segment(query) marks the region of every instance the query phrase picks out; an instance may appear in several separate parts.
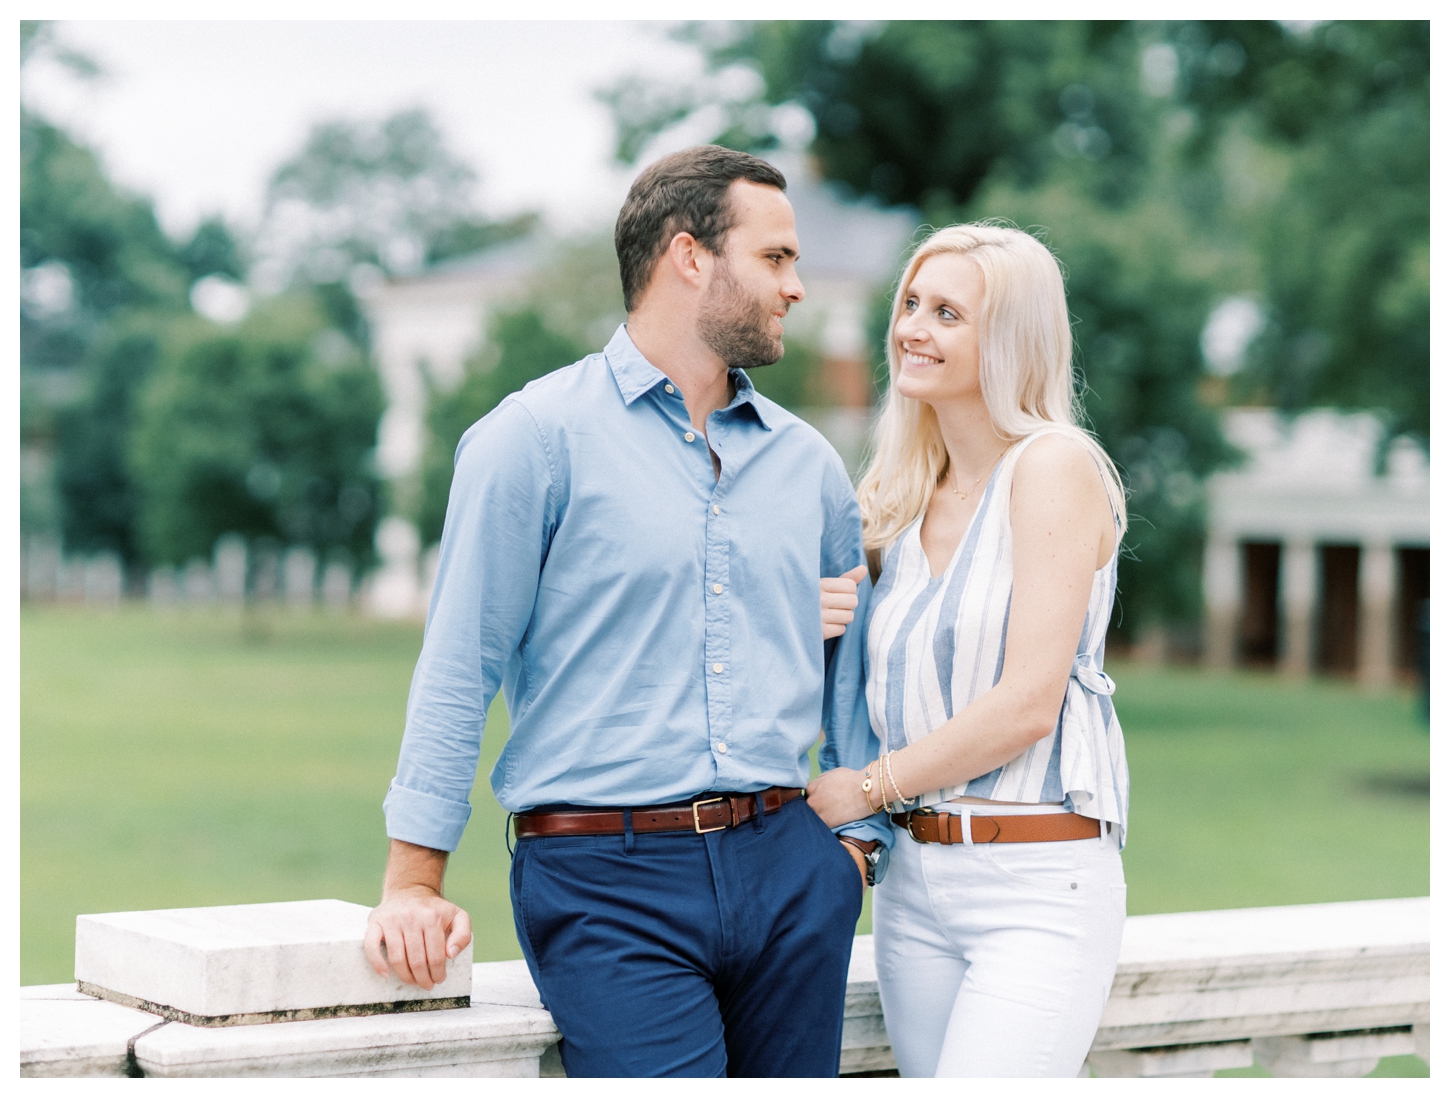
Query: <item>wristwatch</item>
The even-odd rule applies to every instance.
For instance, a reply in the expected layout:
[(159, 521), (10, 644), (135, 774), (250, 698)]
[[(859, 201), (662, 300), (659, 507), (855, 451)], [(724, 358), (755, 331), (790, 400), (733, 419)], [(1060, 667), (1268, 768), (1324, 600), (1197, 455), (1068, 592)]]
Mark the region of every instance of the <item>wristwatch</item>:
[(848, 844), (861, 852), (866, 862), (866, 874), (865, 879), (867, 886), (874, 886), (877, 882), (878, 866), (883, 866), (885, 850), (884, 844), (879, 840), (864, 840), (849, 836), (838, 835), (837, 838), (843, 843)]

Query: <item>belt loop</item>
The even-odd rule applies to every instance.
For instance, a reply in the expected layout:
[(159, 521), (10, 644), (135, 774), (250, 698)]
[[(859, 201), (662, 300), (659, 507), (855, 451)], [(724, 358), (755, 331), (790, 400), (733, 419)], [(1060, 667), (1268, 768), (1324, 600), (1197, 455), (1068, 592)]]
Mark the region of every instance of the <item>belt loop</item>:
[(1100, 841), (1105, 843), (1109, 832), (1109, 825), (1105, 818), (1099, 818), (1100, 830)]
[(757, 791), (754, 795), (756, 808), (754, 824), (754, 828), (757, 833), (763, 833), (765, 829), (765, 806), (763, 792)]
[(632, 809), (626, 807), (623, 811), (623, 825), (624, 851), (625, 855), (632, 855), (634, 850), (634, 833), (632, 819)]

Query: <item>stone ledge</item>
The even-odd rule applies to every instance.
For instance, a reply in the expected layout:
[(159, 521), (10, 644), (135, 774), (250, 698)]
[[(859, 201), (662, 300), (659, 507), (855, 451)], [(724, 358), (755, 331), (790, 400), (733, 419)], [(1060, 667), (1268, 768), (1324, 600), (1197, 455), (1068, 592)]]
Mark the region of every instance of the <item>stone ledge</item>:
[[(1209, 1074), (1254, 1058), (1275, 1074), (1321, 1076), (1364, 1074), (1384, 1055), (1429, 1054), (1429, 900), (1411, 899), (1132, 917), (1127, 922), (1120, 966), (1090, 1060), (1099, 1075), (1162, 1077)], [(220, 1029), (174, 1023), (83, 995), (72, 984), (21, 989), (21, 1075), (296, 1076), (526, 1076), (563, 1074), (556, 1048), (559, 1036), (522, 961), (479, 963), (472, 967), (472, 1005), (465, 1009), (300, 1021)], [(856, 938), (848, 977), (841, 1072), (889, 1072), (895, 1065), (880, 1010), (871, 937)]]

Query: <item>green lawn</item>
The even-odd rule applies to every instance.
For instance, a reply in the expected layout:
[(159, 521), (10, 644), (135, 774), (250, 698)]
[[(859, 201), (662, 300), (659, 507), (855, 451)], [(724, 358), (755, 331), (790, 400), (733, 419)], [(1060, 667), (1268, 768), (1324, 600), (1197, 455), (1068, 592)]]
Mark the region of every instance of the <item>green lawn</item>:
[[(86, 912), (330, 897), (375, 903), (386, 846), (380, 805), (395, 763), (407, 690), (421, 635), (420, 627), (279, 610), (246, 619), (238, 612), (25, 608), (21, 615), (21, 980), (28, 984), (71, 980), (74, 917)], [(1268, 676), (1112, 667), (1132, 775), (1132, 814), (1126, 858), (1131, 913), (1422, 895), (1429, 893), (1429, 743), (1409, 693), (1370, 697), (1340, 682), (1288, 685)], [(488, 725), (473, 820), (450, 867), (447, 889), (474, 916), (477, 960), (518, 957), (507, 893), (504, 813), (490, 795), (486, 775), (506, 735), (507, 713), (496, 703)]]

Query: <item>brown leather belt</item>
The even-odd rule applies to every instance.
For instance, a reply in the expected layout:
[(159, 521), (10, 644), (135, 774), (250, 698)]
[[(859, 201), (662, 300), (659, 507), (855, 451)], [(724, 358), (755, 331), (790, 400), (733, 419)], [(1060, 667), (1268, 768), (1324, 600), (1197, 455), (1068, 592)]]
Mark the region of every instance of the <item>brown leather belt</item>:
[[(1034, 815), (970, 816), (972, 843), (1011, 843), (1073, 840), (1099, 837), (1101, 821), (1072, 813), (1035, 814)], [(905, 829), (918, 843), (963, 844), (962, 815), (921, 809), (890, 816), (894, 824)]]
[[(690, 803), (630, 809), (632, 830), (637, 833), (692, 831), (702, 834), (723, 830), (753, 820), (756, 815), (757, 793), (730, 793), (696, 799)], [(624, 829), (624, 810), (567, 809), (523, 813), (513, 817), (516, 838), (584, 835), (623, 835)], [(772, 787), (759, 792), (767, 815), (779, 811), (782, 806), (802, 796), (803, 789)]]

